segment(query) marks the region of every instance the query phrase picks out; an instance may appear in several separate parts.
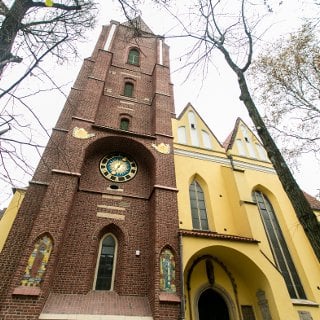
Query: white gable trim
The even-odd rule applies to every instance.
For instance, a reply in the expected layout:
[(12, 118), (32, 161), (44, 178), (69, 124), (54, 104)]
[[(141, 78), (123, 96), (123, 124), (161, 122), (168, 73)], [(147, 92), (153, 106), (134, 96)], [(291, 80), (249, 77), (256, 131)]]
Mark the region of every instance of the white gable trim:
[[(174, 154), (177, 155), (184, 156), (201, 160), (204, 160), (223, 164), (231, 167), (231, 164), (229, 159), (220, 157), (203, 154), (195, 152), (177, 149), (174, 149)], [(233, 159), (233, 166), (238, 169), (247, 169), (252, 170), (269, 173), (276, 174), (276, 171), (272, 168), (265, 167), (240, 161)]]

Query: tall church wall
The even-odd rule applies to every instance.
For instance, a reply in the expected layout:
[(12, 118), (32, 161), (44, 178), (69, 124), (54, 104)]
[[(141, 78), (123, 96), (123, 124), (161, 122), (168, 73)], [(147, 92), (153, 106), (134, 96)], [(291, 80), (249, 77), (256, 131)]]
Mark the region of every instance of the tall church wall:
[[(318, 283), (320, 274), (318, 262), (299, 222), (274, 170), (262, 153), (254, 152), (259, 142), (248, 129), (240, 129), (246, 136), (241, 136), (236, 125), (230, 141), (231, 147), (222, 153), (219, 145), (204, 122), (192, 106), (188, 105), (173, 123), (175, 139), (175, 167), (178, 192), (178, 202), (184, 276), (184, 294), (186, 298), (185, 319), (206, 319), (206, 316), (217, 316), (217, 311), (222, 319), (254, 319), (258, 320), (273, 319), (317, 319), (319, 315), (319, 291), (314, 284)], [(253, 195), (254, 191), (260, 191), (269, 200), (258, 204)], [(241, 138), (243, 147), (247, 147), (251, 155), (238, 154), (242, 150), (235, 148)], [(284, 269), (280, 259), (291, 265), (289, 269)], [(286, 250), (284, 244), (288, 247), (288, 253), (282, 256), (278, 253)], [(262, 209), (266, 220), (271, 221), (269, 226), (262, 218)], [(209, 134), (210, 144), (202, 137), (207, 137), (203, 132)], [(269, 242), (274, 233), (276, 241)], [(301, 289), (300, 280), (305, 294)], [(210, 295), (211, 303), (207, 300)], [(294, 266), (297, 271), (295, 275)]]
[[(159, 58), (158, 38), (149, 32), (146, 37), (136, 37), (131, 29), (124, 25), (112, 22), (110, 26), (104, 28), (91, 57), (86, 60), (72, 89), (35, 174), (6, 244), (5, 252), (0, 261), (1, 270), (3, 274), (0, 316), (6, 319), (32, 319), (56, 317), (58, 313), (63, 320), (65, 308), (83, 315), (83, 306), (87, 304), (88, 317), (96, 312), (95, 296), (100, 302), (103, 316), (145, 316), (149, 319), (177, 319), (180, 311), (179, 285), (172, 285), (179, 282), (178, 218), (172, 148), (172, 135), (171, 124), (173, 100), (169, 69), (163, 63), (168, 61), (168, 48), (163, 46), (163, 59)], [(99, 291), (95, 285), (97, 281), (97, 265), (101, 265), (101, 243), (109, 234), (115, 242), (114, 259), (111, 288)], [(162, 294), (160, 284), (160, 268), (165, 268), (173, 276)], [(106, 157), (118, 162), (108, 174), (108, 179), (103, 175), (107, 167), (99, 162)], [(140, 56), (139, 65), (127, 63), (130, 48), (136, 48)], [(127, 79), (134, 85), (133, 96), (125, 96), (124, 89)], [(137, 166), (124, 177), (117, 173), (129, 164)], [(123, 117), (129, 120), (129, 128), (119, 128)], [(160, 258), (167, 262), (170, 257), (170, 265), (160, 263)], [(165, 248), (169, 249), (167, 258), (163, 253)], [(78, 303), (74, 303), (71, 297), (77, 297)], [(116, 154), (122, 156), (116, 161)], [(16, 241), (17, 234), (22, 238)], [(175, 260), (176, 270), (172, 269)], [(108, 303), (114, 307), (107, 308)]]

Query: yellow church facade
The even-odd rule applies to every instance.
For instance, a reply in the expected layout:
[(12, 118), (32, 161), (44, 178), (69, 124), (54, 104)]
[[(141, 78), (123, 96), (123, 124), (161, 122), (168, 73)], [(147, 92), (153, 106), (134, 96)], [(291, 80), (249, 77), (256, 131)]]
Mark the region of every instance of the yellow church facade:
[(190, 320), (209, 319), (207, 315), (212, 315), (212, 319), (249, 320), (312, 320), (320, 319), (320, 266), (276, 174), (259, 140), (241, 119), (237, 120), (234, 129), (223, 146), (219, 142), (194, 108), (189, 104), (177, 119), (173, 119), (174, 147), (174, 155), (178, 195), (179, 231), (183, 276), (183, 305), (185, 318)]
[(1, 253), (13, 224), (23, 200), (26, 192), (26, 188), (14, 188), (13, 191), (13, 195), (11, 200), (3, 215), (0, 220), (0, 253)]

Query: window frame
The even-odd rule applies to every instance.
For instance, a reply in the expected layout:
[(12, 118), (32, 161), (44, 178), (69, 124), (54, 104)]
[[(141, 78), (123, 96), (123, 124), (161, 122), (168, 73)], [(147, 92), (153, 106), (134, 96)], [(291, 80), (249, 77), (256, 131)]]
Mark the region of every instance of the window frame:
[(210, 138), (210, 134), (205, 130), (202, 129), (201, 131), (201, 135), (203, 148), (212, 150), (212, 143)]
[[(252, 194), (253, 200), (256, 202), (259, 212), (266, 234), (270, 246), (276, 265), (283, 277), (291, 299), (307, 299), (302, 283), (288, 247), (276, 214), (271, 202), (265, 194), (259, 190), (254, 190)], [(261, 197), (262, 201), (257, 197), (257, 193)]]
[(179, 126), (177, 129), (177, 139), (178, 143), (183, 144), (187, 144), (187, 135), (186, 126)]
[[(123, 96), (129, 98), (134, 98), (134, 90), (135, 86), (133, 82), (131, 81), (126, 80), (124, 84), (123, 92)], [(131, 89), (130, 94), (132, 95), (127, 95), (126, 92), (127, 94), (127, 89), (130, 84)]]
[[(128, 54), (127, 59), (127, 63), (131, 65), (138, 66), (140, 65), (140, 50), (135, 47), (134, 48), (130, 48)], [(131, 55), (131, 53), (134, 53), (132, 52), (138, 53), (135, 55)], [(135, 61), (135, 60), (137, 56), (137, 61)]]
[[(96, 291), (113, 291), (114, 287), (115, 276), (116, 268), (117, 257), (118, 245), (118, 241), (114, 234), (110, 233), (106, 233), (101, 239), (99, 245), (99, 246), (96, 263), (94, 279), (93, 286), (93, 290)], [(103, 241), (110, 236), (113, 238), (115, 244), (114, 247), (113, 259), (111, 280), (110, 289), (96, 289), (97, 280), (99, 267), (100, 263), (100, 259)]]
[(197, 121), (196, 116), (193, 111), (189, 111), (188, 114), (188, 120), (190, 128), (190, 132), (191, 144), (193, 146), (198, 147), (200, 146), (198, 133), (197, 126)]
[[(120, 130), (127, 131), (129, 131), (130, 121), (131, 120), (127, 117), (121, 117), (120, 120), (120, 127), (119, 125)], [(125, 122), (127, 123), (127, 127), (126, 128), (122, 128), (122, 123), (123, 123)]]
[[(210, 231), (209, 226), (207, 210), (205, 199), (205, 195), (203, 190), (201, 186), (197, 180), (193, 180), (189, 186), (189, 195), (191, 214), (192, 224), (192, 228), (195, 230)], [(197, 219), (197, 222), (199, 226), (198, 229), (195, 225), (194, 220)], [(201, 211), (205, 213), (205, 219), (201, 217)], [(192, 198), (191, 194), (191, 190), (195, 194), (195, 198)], [(196, 208), (193, 208), (192, 202), (194, 201), (196, 204)], [(203, 208), (201, 208), (199, 204), (201, 200), (202, 203), (203, 201)], [(201, 192), (203, 199), (198, 199), (200, 198), (199, 196)], [(204, 227), (202, 221), (205, 221), (205, 225)], [(191, 189), (193, 186), (193, 190)], [(195, 210), (192, 209), (197, 209)]]

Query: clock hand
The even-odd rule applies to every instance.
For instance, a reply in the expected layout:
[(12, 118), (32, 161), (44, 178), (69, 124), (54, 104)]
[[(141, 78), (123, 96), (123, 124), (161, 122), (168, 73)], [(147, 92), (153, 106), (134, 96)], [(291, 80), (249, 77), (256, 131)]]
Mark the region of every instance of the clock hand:
[(116, 170), (117, 173), (119, 173), (123, 172), (125, 168), (125, 164), (121, 162), (120, 162), (117, 167)]

